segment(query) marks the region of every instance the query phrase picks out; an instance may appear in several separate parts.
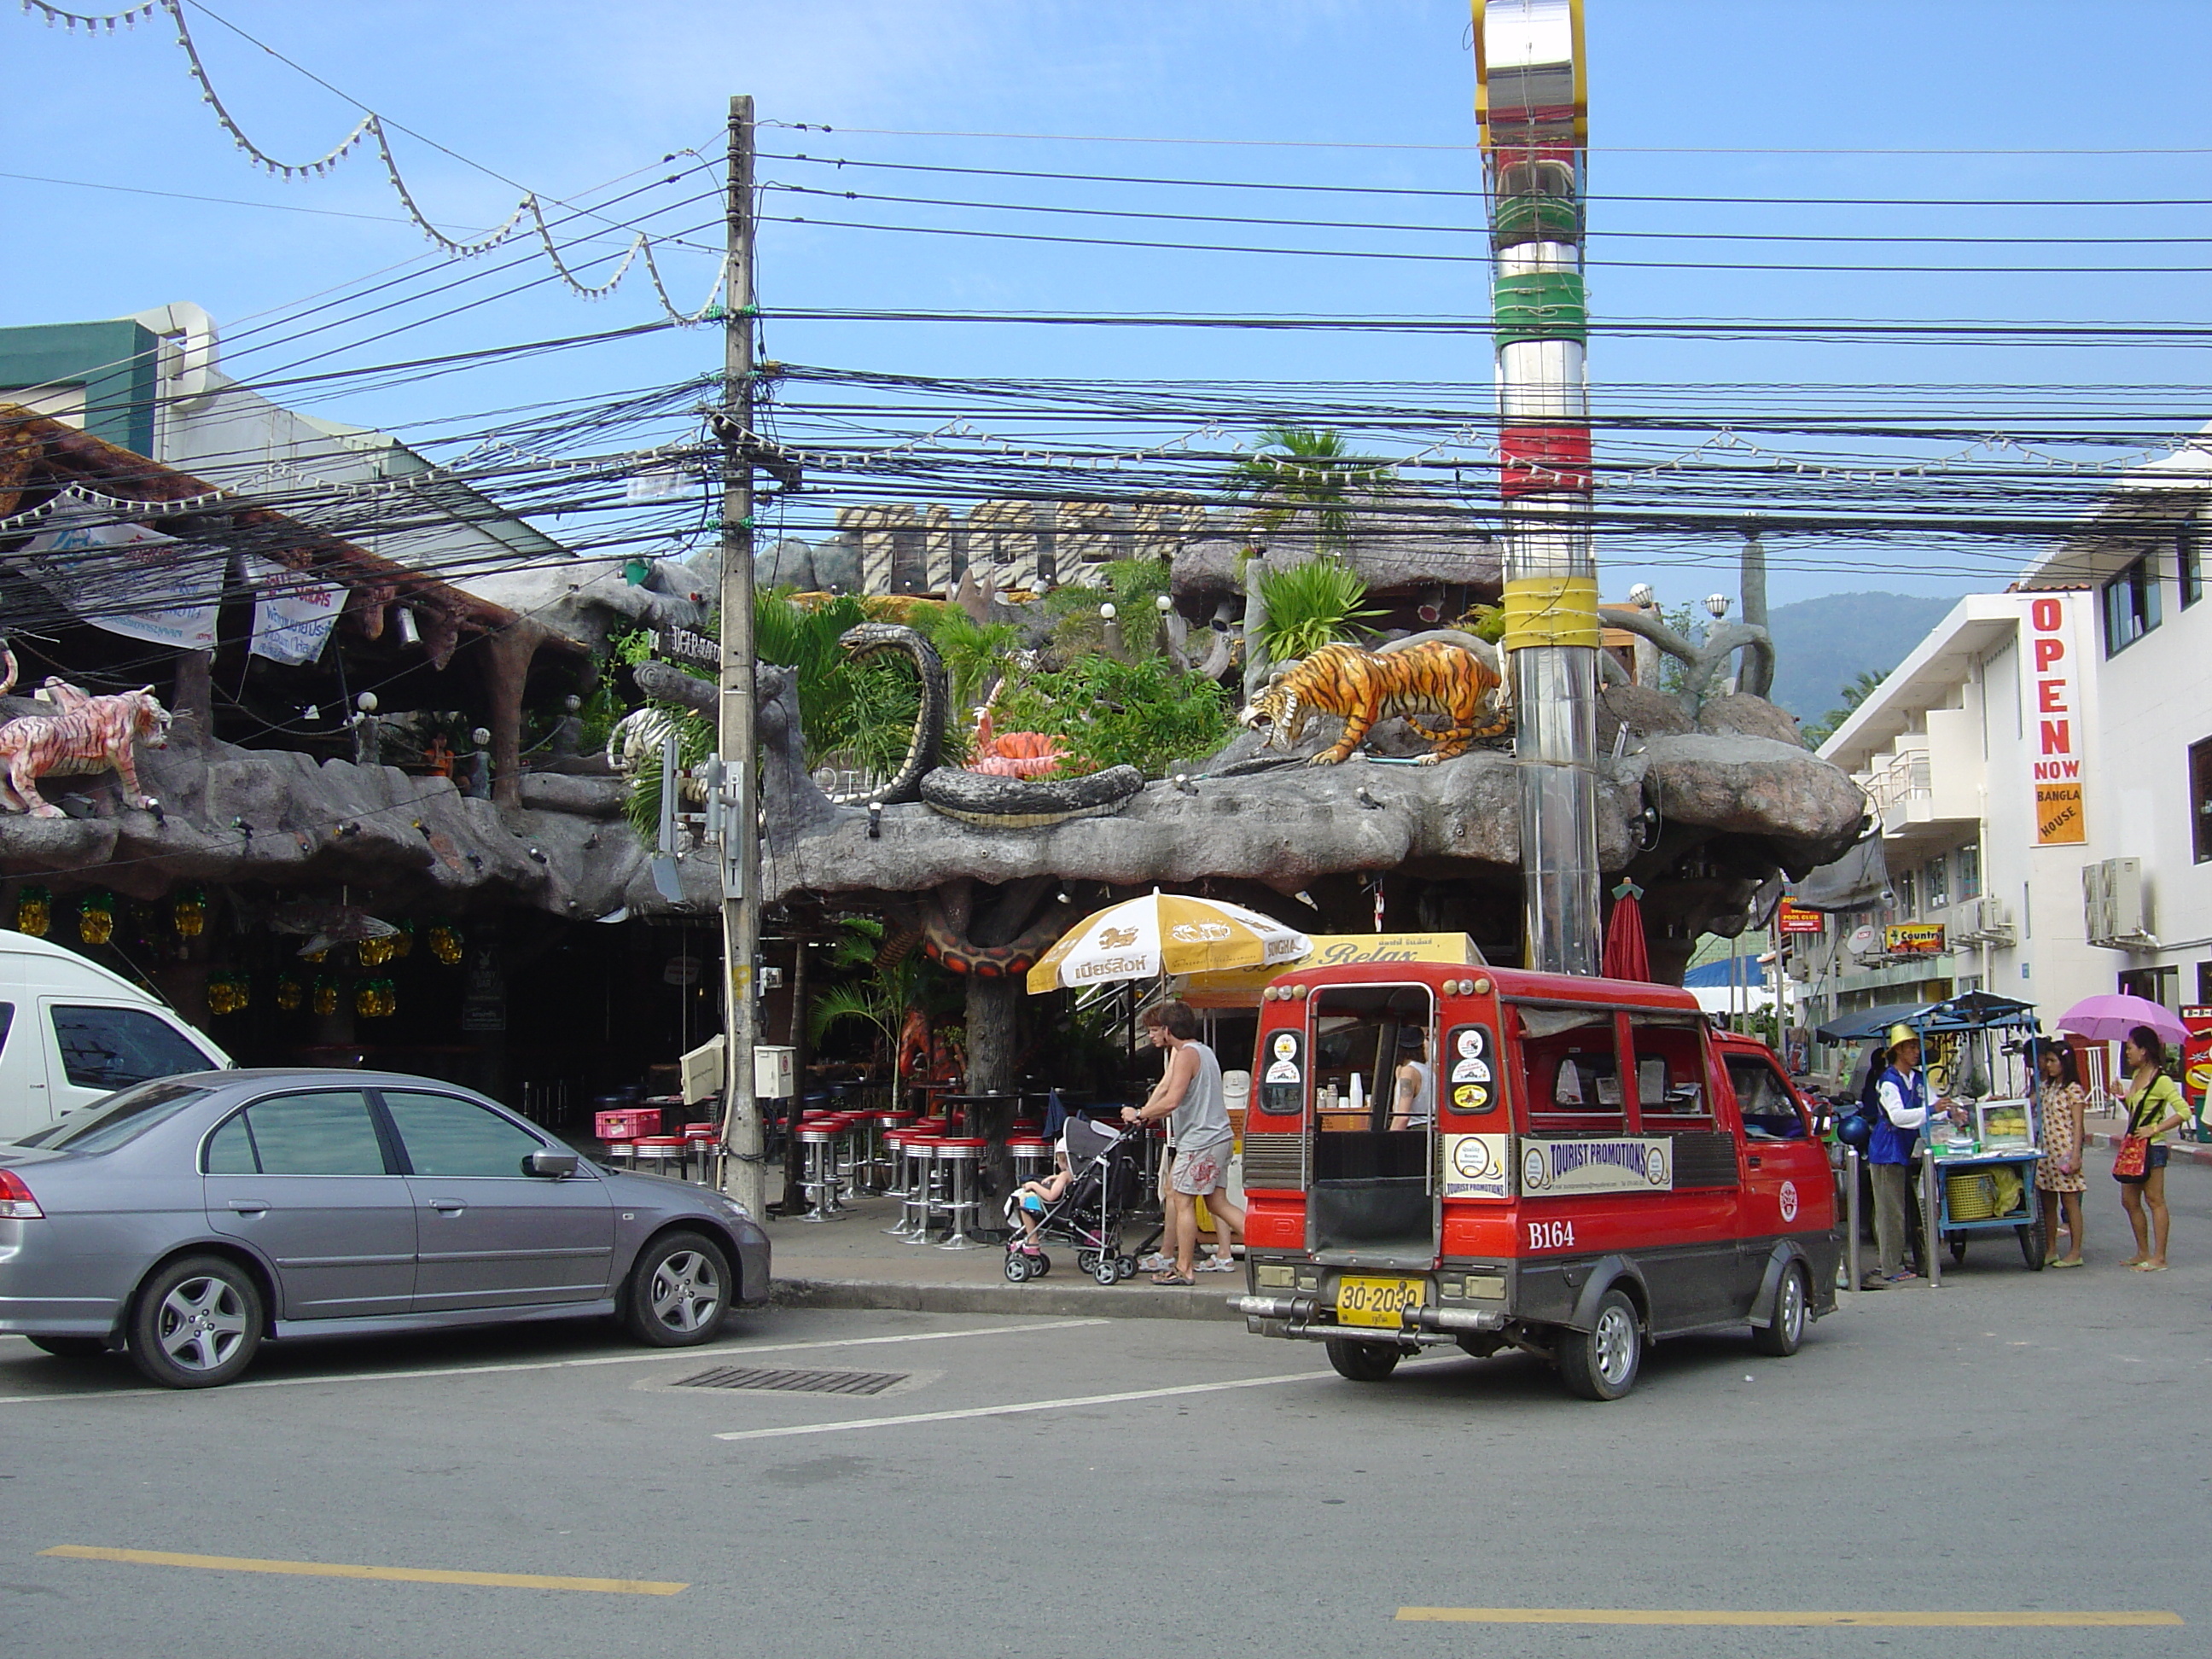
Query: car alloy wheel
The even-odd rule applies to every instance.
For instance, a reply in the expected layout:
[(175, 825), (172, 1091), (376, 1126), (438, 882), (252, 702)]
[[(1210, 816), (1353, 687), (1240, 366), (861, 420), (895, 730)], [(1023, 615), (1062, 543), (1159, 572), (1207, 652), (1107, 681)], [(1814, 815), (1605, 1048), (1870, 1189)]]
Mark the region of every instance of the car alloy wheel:
[(679, 1232), (657, 1242), (642, 1253), (632, 1274), (627, 1304), (628, 1323), (634, 1335), (653, 1346), (677, 1346), (707, 1341), (717, 1332), (730, 1305), (731, 1268), (722, 1252), (704, 1237)]
[(258, 1291), (244, 1270), (227, 1259), (203, 1255), (178, 1261), (158, 1273), (144, 1286), (131, 1321), (128, 1346), (133, 1363), (151, 1380), (170, 1388), (213, 1387), (231, 1381), (248, 1365), (260, 1341), (263, 1311)]

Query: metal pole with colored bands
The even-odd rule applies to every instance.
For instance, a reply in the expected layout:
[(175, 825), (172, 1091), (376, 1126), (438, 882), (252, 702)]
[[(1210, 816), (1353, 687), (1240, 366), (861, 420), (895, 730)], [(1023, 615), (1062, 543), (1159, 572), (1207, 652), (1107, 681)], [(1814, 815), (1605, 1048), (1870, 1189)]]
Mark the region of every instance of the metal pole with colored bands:
[(1516, 708), (1526, 963), (1546, 971), (1595, 975), (1601, 962), (1601, 877), (1597, 864), (1595, 718), (1600, 642), (1595, 562), (1589, 531), (1593, 480), (1586, 372), (1588, 301), (1582, 264), (1588, 134), (1582, 0), (1474, 0), (1477, 105), (1493, 253), (1493, 322), (1500, 416), (1500, 495), (1504, 523), (1504, 631)]

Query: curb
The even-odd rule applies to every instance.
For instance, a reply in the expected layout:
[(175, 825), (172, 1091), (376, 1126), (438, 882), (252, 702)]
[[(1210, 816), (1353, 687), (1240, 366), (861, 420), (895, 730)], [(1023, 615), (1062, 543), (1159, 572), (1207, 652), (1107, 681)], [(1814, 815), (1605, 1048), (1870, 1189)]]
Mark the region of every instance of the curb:
[[(2212, 1168), (2212, 1145), (2169, 1142), (2170, 1161), (2192, 1164)], [(2123, 1137), (2112, 1132), (2093, 1131), (2084, 1135), (2086, 1145), (2108, 1149), (2116, 1149)]]
[(830, 1279), (787, 1279), (773, 1282), (771, 1299), (779, 1307), (845, 1310), (884, 1310), (939, 1313), (1236, 1321), (1243, 1317), (1228, 1306), (1230, 1291), (1242, 1292), (1240, 1281), (1220, 1290), (1176, 1290), (1136, 1283), (1110, 1289), (1092, 1285), (934, 1284)]

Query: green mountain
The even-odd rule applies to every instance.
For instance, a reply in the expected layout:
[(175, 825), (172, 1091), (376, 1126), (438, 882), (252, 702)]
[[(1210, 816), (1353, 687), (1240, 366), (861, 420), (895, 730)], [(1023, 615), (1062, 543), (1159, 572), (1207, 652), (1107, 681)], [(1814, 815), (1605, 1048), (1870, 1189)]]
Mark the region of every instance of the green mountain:
[(1774, 608), (1769, 617), (1777, 653), (1777, 674), (1771, 700), (1804, 720), (1813, 721), (1840, 704), (1843, 688), (1867, 669), (1885, 674), (1904, 659), (1954, 605), (1956, 599), (1884, 592), (1837, 593)]

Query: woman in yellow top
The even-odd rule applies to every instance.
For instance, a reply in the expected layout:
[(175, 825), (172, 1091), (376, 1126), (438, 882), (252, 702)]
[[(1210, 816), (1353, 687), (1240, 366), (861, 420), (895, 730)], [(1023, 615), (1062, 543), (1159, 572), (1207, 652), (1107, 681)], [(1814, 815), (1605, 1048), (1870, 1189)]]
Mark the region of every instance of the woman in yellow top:
[(2144, 1173), (2132, 1176), (2117, 1176), (2138, 1252), (2125, 1265), (2138, 1271), (2166, 1271), (2170, 1218), (2164, 1189), (2169, 1149), (2161, 1139), (2190, 1121), (2187, 1109), (2177, 1085), (2162, 1072), (2165, 1043), (2150, 1028), (2139, 1026), (2132, 1030), (2124, 1047), (2124, 1060), (2130, 1072), (2128, 1091), (2129, 1136), (2148, 1141)]

